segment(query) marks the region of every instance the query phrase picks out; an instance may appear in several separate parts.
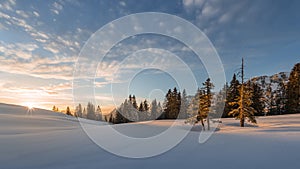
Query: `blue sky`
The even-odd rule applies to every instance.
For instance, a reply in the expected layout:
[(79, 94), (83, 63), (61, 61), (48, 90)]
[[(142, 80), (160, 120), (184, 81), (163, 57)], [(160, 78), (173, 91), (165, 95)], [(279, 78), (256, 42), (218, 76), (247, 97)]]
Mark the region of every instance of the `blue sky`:
[[(239, 68), (241, 57), (245, 57), (246, 65), (246, 78), (262, 75), (269, 75), (283, 71), (290, 71), (294, 64), (300, 61), (300, 10), (300, 2), (296, 0), (287, 1), (277, 0), (229, 0), (225, 1), (209, 0), (127, 0), (122, 1), (110, 0), (91, 0), (87, 1), (67, 0), (36, 1), (32, 0), (23, 1), (9, 0), (0, 2), (0, 63), (1, 67), (0, 74), (0, 102), (23, 104), (33, 102), (38, 107), (51, 108), (54, 104), (62, 108), (73, 104), (72, 83), (74, 65), (81, 49), (92, 34), (107, 23), (126, 15), (142, 12), (162, 12), (182, 17), (195, 25), (205, 33), (215, 47), (224, 65), (227, 81), (231, 79), (233, 73)], [(111, 86), (107, 82), (112, 75), (109, 68), (125, 57), (124, 53), (131, 53), (140, 48), (157, 48), (161, 47), (175, 53), (192, 69), (199, 84), (208, 77), (201, 61), (197, 60), (193, 53), (185, 48), (183, 44), (171, 38), (154, 35), (142, 35), (127, 39), (115, 46), (109, 54), (115, 56), (114, 60), (107, 60), (106, 70), (96, 78), (96, 93), (99, 105), (108, 107), (112, 104), (108, 101), (111, 96)], [(158, 95), (162, 95), (159, 91), (169, 87), (177, 86), (175, 82), (165, 73), (149, 70), (138, 74), (131, 84), (130, 91), (142, 99), (151, 97), (149, 91), (154, 84), (150, 80), (160, 81), (161, 85), (155, 91)], [(126, 94), (118, 94), (122, 87), (118, 87), (118, 83), (122, 83), (127, 77), (124, 71), (115, 86), (114, 97), (119, 101), (123, 100)], [(189, 94), (193, 94), (192, 89), (187, 89)], [(174, 64), (174, 70), (178, 70)], [(134, 70), (136, 67), (128, 67)], [(185, 75), (181, 75), (183, 81)], [(180, 74), (180, 70), (175, 73)]]

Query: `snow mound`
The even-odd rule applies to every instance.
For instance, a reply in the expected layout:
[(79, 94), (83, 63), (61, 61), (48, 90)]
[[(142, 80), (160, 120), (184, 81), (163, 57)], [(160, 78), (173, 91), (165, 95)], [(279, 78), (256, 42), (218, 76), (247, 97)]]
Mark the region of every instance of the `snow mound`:
[[(91, 169), (102, 168), (121, 168), (125, 169), (134, 168), (170, 168), (174, 169), (191, 168), (201, 168), (218, 169), (222, 168), (239, 169), (267, 168), (278, 169), (293, 169), (300, 168), (299, 155), (300, 148), (299, 144), (300, 138), (300, 114), (292, 115), (261, 117), (258, 120), (258, 125), (248, 125), (243, 128), (237, 127), (239, 122), (233, 119), (222, 119), (222, 123), (217, 127), (221, 130), (216, 131), (208, 141), (203, 144), (199, 144), (198, 140), (201, 127), (195, 125), (192, 130), (182, 142), (168, 152), (155, 157), (140, 159), (131, 159), (116, 156), (104, 150), (93, 143), (87, 136), (82, 129), (77, 119), (59, 113), (38, 109), (28, 114), (26, 108), (19, 106), (0, 104), (0, 168), (7, 169), (13, 168), (14, 169), (77, 169), (87, 168)], [(117, 130), (135, 137), (146, 137), (157, 134), (167, 129), (175, 121), (169, 120), (156, 121), (116, 125), (112, 126)], [(86, 120), (81, 120), (82, 122), (100, 126), (99, 133), (104, 132), (106, 123)], [(175, 123), (177, 129), (182, 131), (186, 127), (182, 120)], [(120, 149), (128, 150), (131, 145), (125, 147), (120, 147)]]

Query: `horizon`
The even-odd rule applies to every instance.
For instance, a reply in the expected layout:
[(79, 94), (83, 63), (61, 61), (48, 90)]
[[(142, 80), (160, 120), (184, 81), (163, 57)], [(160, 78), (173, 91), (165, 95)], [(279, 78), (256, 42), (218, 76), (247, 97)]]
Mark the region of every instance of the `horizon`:
[[(68, 106), (74, 108), (74, 91), (87, 92), (79, 86), (73, 86), (73, 81), (75, 65), (82, 49), (90, 37), (103, 26), (119, 18), (132, 14), (144, 12), (161, 12), (175, 15), (192, 23), (206, 35), (217, 51), (225, 70), (226, 82), (230, 82), (233, 75), (240, 67), (242, 56), (246, 63), (245, 71), (247, 79), (265, 75), (269, 76), (282, 72), (290, 72), (294, 65), (300, 61), (299, 47), (300, 43), (300, 24), (297, 20), (300, 16), (299, 1), (284, 2), (267, 0), (262, 2), (257, 0), (233, 1), (234, 5), (220, 1), (190, 0), (161, 1), (155, 0), (150, 2), (143, 0), (138, 3), (132, 0), (116, 1), (64, 1), (56, 0), (41, 2), (32, 0), (24, 1), (7, 0), (0, 4), (0, 34), (1, 38), (0, 56), (1, 64), (0, 102), (47, 109), (51, 110), (54, 105), (64, 110)], [(128, 83), (130, 73), (143, 68), (152, 60), (172, 56), (164, 51), (158, 50), (162, 48), (174, 54), (190, 68), (195, 76), (197, 84), (202, 84), (208, 76), (206, 66), (196, 56), (194, 52), (183, 43), (175, 39), (161, 35), (145, 34), (132, 36), (116, 44), (107, 54), (102, 66), (103, 69), (95, 73), (95, 87), (96, 105), (100, 105), (104, 111), (112, 108), (124, 101), (131, 94), (135, 94), (139, 102), (146, 99), (150, 102), (154, 98), (161, 102), (169, 88), (178, 87), (178, 80), (183, 82), (188, 95), (195, 95), (195, 86), (191, 86), (187, 77), (187, 71), (183, 70), (179, 61), (171, 60), (164, 62), (165, 70), (147, 69), (137, 73)], [(79, 100), (84, 105), (94, 98), (83, 98)], [(177, 74), (180, 79), (174, 79), (166, 70)], [(121, 63), (126, 63), (121, 71), (114, 68)], [(154, 49), (140, 53), (132, 53), (147, 48)], [(126, 60), (126, 56), (131, 56), (139, 60)], [(123, 90), (126, 83), (128, 91)]]

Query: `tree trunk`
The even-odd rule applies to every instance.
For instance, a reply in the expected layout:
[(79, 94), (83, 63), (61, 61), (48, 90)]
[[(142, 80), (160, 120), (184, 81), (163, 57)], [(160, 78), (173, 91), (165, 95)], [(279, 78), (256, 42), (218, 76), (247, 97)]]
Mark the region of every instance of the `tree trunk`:
[(207, 127), (208, 125), (207, 130), (210, 130), (210, 123), (209, 116), (207, 116)]
[(240, 127), (244, 127), (244, 125), (245, 119), (243, 115), (242, 116), (240, 119)]
[(205, 132), (205, 127), (203, 119), (201, 119), (202, 128)]

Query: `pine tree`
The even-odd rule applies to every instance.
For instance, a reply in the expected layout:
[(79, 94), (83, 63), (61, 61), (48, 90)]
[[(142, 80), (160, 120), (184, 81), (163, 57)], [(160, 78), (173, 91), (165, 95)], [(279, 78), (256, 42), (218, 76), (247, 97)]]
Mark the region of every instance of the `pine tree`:
[(156, 119), (164, 119), (165, 117), (165, 115), (162, 107), (160, 101), (157, 106), (157, 112)]
[(187, 114), (188, 104), (186, 90), (184, 89), (181, 96), (180, 109), (179, 118), (182, 119), (186, 119), (188, 117)]
[(287, 96), (287, 86), (284, 82), (283, 80), (279, 82), (277, 91), (278, 95), (276, 99), (277, 110), (279, 113), (280, 114), (284, 114), (286, 112)]
[(135, 95), (133, 95), (132, 100), (132, 106), (137, 110), (138, 109), (138, 105), (137, 104)]
[(213, 109), (216, 113), (214, 115), (215, 118), (219, 118), (222, 117), (222, 118), (226, 117), (224, 112), (228, 112), (228, 105), (227, 107), (225, 106), (226, 100), (226, 96), (228, 88), (229, 88), (228, 83), (226, 83), (223, 87), (218, 93), (216, 96), (216, 102), (214, 106), (212, 107)]
[(165, 119), (170, 118), (170, 115), (172, 103), (171, 104), (172, 100), (172, 93), (171, 89), (169, 89), (165, 97), (164, 106), (163, 114), (160, 116), (160, 119), (167, 118)]
[(144, 111), (148, 112), (149, 110), (149, 106), (147, 100), (145, 99), (143, 104), (144, 110)]
[(209, 115), (210, 110), (209, 109), (211, 106), (212, 95), (211, 90), (212, 90), (214, 86), (213, 83), (210, 82), (210, 78), (208, 78), (205, 83), (203, 83), (204, 88), (205, 92), (205, 97), (202, 99), (205, 99), (206, 104), (205, 107), (207, 107), (204, 112), (206, 113), (207, 127), (209, 131), (210, 129), (210, 113)]
[(229, 103), (229, 105), (238, 105), (238, 107), (234, 109), (229, 112), (229, 115), (233, 115), (235, 118), (240, 120), (240, 126), (243, 127), (244, 127), (245, 119), (247, 118), (249, 122), (256, 123), (256, 120), (254, 114), (257, 111), (252, 107), (252, 102), (251, 97), (252, 99), (252, 93), (250, 89), (244, 84), (244, 60), (242, 59), (241, 77), (242, 81), (239, 91), (240, 95), (238, 97), (235, 101)]
[(251, 97), (252, 99), (252, 93), (250, 89), (245, 86), (245, 84), (242, 84), (240, 87), (240, 96), (238, 97), (236, 101), (235, 101), (228, 104), (234, 105), (238, 105), (238, 107), (230, 112), (229, 111), (229, 115), (233, 115), (235, 118), (240, 120), (240, 126), (243, 127), (244, 127), (244, 123), (246, 118), (247, 118), (249, 122), (256, 123), (255, 115), (256, 111), (252, 106), (251, 108), (253, 101), (252, 103)]
[(265, 98), (265, 103), (266, 111), (265, 113), (269, 115), (272, 115), (274, 112), (273, 105), (274, 107), (273, 93), (271, 85), (269, 84), (266, 89)]
[(52, 111), (56, 111), (56, 109), (55, 104), (52, 109)]
[(224, 109), (224, 113), (223, 113), (222, 117), (229, 117), (228, 113), (234, 109), (235, 109), (239, 106), (237, 105), (232, 105), (228, 104), (231, 103), (235, 101), (239, 96), (240, 94), (238, 88), (239, 90), (240, 82), (237, 80), (236, 75), (237, 74), (234, 74), (232, 79), (230, 83), (230, 85), (227, 91), (226, 100)]
[(141, 112), (145, 111), (143, 102), (141, 102), (139, 108), (140, 113)]
[[(208, 118), (209, 111), (210, 105), (209, 107), (210, 102), (209, 104), (209, 98), (207, 94), (206, 95), (204, 90), (203, 89), (200, 93), (199, 105), (198, 110), (198, 115), (196, 116), (197, 120), (197, 124), (200, 120), (203, 130), (205, 130), (204, 119)], [(209, 128), (208, 129), (209, 131)]]
[(187, 109), (188, 114), (188, 118), (190, 118), (196, 116), (198, 113), (199, 104), (200, 100), (200, 96), (202, 93), (200, 89), (198, 88), (196, 93), (193, 97), (188, 107), (188, 111)]
[(97, 106), (96, 115), (96, 119), (97, 121), (101, 121), (102, 119), (102, 111), (99, 105)]
[(72, 114), (70, 110), (69, 106), (67, 106), (66, 113), (66, 115), (68, 115), (72, 116)]
[(82, 106), (80, 103), (77, 107), (76, 105), (75, 114), (75, 116), (78, 117), (82, 117)]
[(87, 109), (87, 119), (94, 120), (95, 120), (95, 106), (90, 102), (88, 102)]
[(251, 91), (252, 95), (251, 99), (252, 101), (251, 107), (253, 107), (257, 113), (257, 115), (264, 115), (264, 103), (263, 98), (264, 100), (263, 91), (260, 86), (255, 83), (251, 83), (251, 81), (249, 81), (249, 84), (248, 84)]
[(158, 108), (156, 99), (154, 99), (151, 103), (150, 119), (151, 120), (155, 120), (158, 118), (157, 114), (158, 114), (157, 110), (158, 112)]
[(300, 63), (297, 63), (293, 68), (290, 74), (289, 79), (287, 86), (287, 109), (288, 113), (299, 113), (300, 111)]
[(86, 109), (84, 106), (82, 117), (87, 118), (87, 114)]
[(167, 119), (176, 119), (178, 117), (180, 109), (181, 103), (181, 96), (180, 92), (178, 92), (176, 87), (175, 86), (172, 92), (171, 89), (169, 89), (167, 94), (166, 95), (164, 106), (164, 111), (166, 120)]

